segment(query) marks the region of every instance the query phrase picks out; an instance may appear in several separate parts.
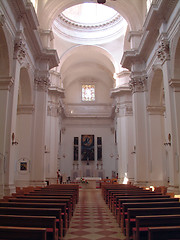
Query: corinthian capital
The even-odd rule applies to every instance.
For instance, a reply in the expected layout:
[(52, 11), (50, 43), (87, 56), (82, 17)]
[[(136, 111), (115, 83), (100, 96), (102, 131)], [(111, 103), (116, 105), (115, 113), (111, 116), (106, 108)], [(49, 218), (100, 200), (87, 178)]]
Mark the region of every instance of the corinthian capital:
[(131, 80), (129, 82), (129, 86), (131, 90), (133, 93), (138, 92), (144, 92), (146, 88), (146, 81), (147, 77), (145, 75), (135, 76), (131, 75)]
[(170, 59), (170, 55), (169, 42), (166, 38), (162, 37), (162, 39), (160, 41), (157, 51), (157, 56), (162, 63), (162, 64), (166, 61)]
[(14, 58), (18, 60), (21, 65), (24, 60), (26, 55), (26, 45), (23, 41), (22, 39), (16, 39), (15, 43), (14, 44)]
[(35, 86), (35, 88), (36, 90), (47, 91), (50, 86), (50, 80), (49, 75), (50, 77), (49, 71), (43, 71), (37, 70), (39, 71), (36, 71), (34, 80)]

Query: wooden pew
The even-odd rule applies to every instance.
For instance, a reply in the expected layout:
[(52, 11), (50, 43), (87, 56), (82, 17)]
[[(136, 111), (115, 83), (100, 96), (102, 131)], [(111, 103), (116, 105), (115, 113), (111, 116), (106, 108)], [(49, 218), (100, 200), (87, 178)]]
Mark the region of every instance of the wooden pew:
[(57, 196), (49, 195), (35, 195), (37, 194), (33, 195), (32, 194), (30, 195), (17, 195), (16, 198), (27, 199), (53, 199), (63, 201), (59, 199), (69, 199), (71, 213), (73, 216), (73, 213), (75, 209), (75, 205), (76, 203), (74, 198), (74, 201), (71, 195), (55, 195)]
[(46, 240), (46, 228), (38, 228), (16, 227), (0, 226), (0, 239), (15, 240)]
[(148, 240), (175, 240), (175, 239), (179, 240), (180, 238), (180, 226), (163, 226), (161, 227), (149, 227), (148, 230)]
[(131, 195), (129, 194), (134, 195), (144, 194), (147, 195), (145, 194), (154, 195), (162, 195), (162, 194), (150, 191), (149, 190), (137, 189), (122, 190), (118, 189), (120, 190), (112, 190), (112, 191), (110, 190), (108, 195), (107, 196), (107, 202), (109, 206), (110, 209), (111, 202), (114, 200), (115, 196), (120, 195), (118, 194)]
[(118, 215), (120, 211), (118, 210), (120, 209), (119, 206), (119, 202), (120, 204), (119, 200), (124, 199), (138, 199), (145, 198), (143, 199), (150, 198), (164, 198), (169, 199), (170, 197), (171, 196), (161, 195), (149, 195), (150, 194), (146, 193), (148, 194), (130, 195), (123, 196), (125, 195), (119, 195), (115, 196), (115, 201), (113, 207), (112, 206), (113, 213), (117, 218), (118, 220)]
[(11, 202), (22, 202), (27, 203), (25, 202), (30, 203), (66, 203), (66, 210), (68, 217), (67, 222), (68, 220), (68, 225), (69, 227), (69, 223), (72, 216), (72, 205), (70, 197), (69, 199), (67, 198), (63, 199), (59, 198), (61, 199), (57, 199), (49, 198), (51, 199), (41, 198), (43, 199), (35, 198), (9, 198), (8, 201)]
[(53, 208), (60, 209), (62, 212), (63, 226), (63, 234), (64, 236), (68, 228), (67, 214), (66, 209), (67, 204), (65, 203), (46, 203), (38, 202), (40, 203), (34, 202), (36, 203), (32, 202), (31, 203), (29, 202), (0, 202), (0, 207), (13, 207), (30, 208)]
[[(141, 202), (143, 203), (150, 202), (148, 203), (153, 202), (179, 202), (179, 199), (175, 198), (136, 198), (132, 199), (119, 199), (119, 203), (118, 216), (118, 222), (122, 228), (122, 231), (124, 227), (123, 223), (125, 224), (123, 219), (121, 222), (121, 218), (122, 220), (124, 213), (126, 216), (127, 213), (125, 210), (123, 213), (123, 204), (126, 203), (141, 203)], [(125, 215), (124, 219), (126, 219), (126, 217)]]
[(133, 228), (133, 240), (138, 240), (142, 239), (144, 240), (148, 239), (148, 227), (168, 226), (180, 226), (180, 215), (154, 215), (152, 216), (137, 216), (136, 219), (136, 226), (137, 227)]
[(71, 196), (73, 200), (73, 202), (77, 203), (78, 202), (78, 198), (79, 198), (76, 192), (74, 191), (54, 190), (55, 191), (49, 190), (42, 190), (40, 191), (36, 191), (30, 192), (26, 194), (23, 194), (29, 196), (29, 195), (36, 196), (34, 195), (43, 196)]
[(127, 203), (123, 203), (122, 206), (121, 223), (121, 228), (124, 233), (125, 233), (125, 219), (127, 218), (127, 214), (128, 208), (155, 208), (168, 207), (166, 208), (171, 207), (180, 207), (180, 202), (175, 201), (169, 202), (171, 201), (167, 202), (169, 201), (165, 202), (141, 202)]
[(132, 238), (133, 232), (132, 230), (136, 223), (136, 216), (141, 216), (158, 215), (167, 215), (180, 214), (180, 207), (162, 207), (158, 208), (128, 208), (127, 212), (126, 227), (126, 239), (129, 240)]
[(32, 216), (14, 215), (0, 215), (0, 226), (4, 226), (23, 227), (32, 227), (37, 228), (35, 227), (42, 228), (46, 228), (47, 240), (58, 240), (58, 229), (56, 229), (56, 217), (48, 216)]
[(51, 208), (26, 208), (8, 207), (0, 207), (0, 215), (18, 215), (35, 216), (52, 216), (56, 217), (56, 224), (58, 228), (60, 240), (61, 239), (63, 238), (63, 225), (61, 213), (61, 209)]

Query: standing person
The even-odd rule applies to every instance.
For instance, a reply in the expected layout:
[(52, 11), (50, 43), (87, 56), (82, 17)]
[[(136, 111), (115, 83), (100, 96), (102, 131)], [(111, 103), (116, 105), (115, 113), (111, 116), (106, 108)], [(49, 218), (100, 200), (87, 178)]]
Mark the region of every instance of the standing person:
[(60, 169), (58, 170), (59, 172), (59, 181), (61, 185), (62, 183), (62, 175), (60, 171)]
[(61, 169), (58, 169), (57, 174), (57, 183), (63, 184), (62, 183), (62, 176), (60, 170)]

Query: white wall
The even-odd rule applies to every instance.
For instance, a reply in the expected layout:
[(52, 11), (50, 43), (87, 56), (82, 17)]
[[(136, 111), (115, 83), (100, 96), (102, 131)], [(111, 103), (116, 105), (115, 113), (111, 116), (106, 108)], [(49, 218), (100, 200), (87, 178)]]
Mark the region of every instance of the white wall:
[(81, 164), (80, 156), (81, 150), (80, 145), (81, 147), (81, 135), (85, 134), (94, 135), (95, 139), (95, 161), (97, 161), (97, 153), (96, 149), (97, 143), (97, 137), (102, 137), (102, 153), (103, 169), (105, 169), (104, 177), (105, 176), (111, 177), (112, 175), (112, 171), (116, 171), (115, 166), (116, 168), (115, 161), (115, 153), (114, 136), (114, 132), (112, 132), (110, 125), (112, 124), (110, 120), (99, 119), (89, 120), (88, 119), (84, 120), (77, 120), (70, 119), (72, 120), (64, 121), (63, 124), (64, 129), (65, 127), (65, 131), (62, 135), (62, 148), (60, 164), (61, 172), (67, 174), (65, 175), (70, 176), (73, 168), (73, 151), (74, 137), (79, 137), (79, 164)]

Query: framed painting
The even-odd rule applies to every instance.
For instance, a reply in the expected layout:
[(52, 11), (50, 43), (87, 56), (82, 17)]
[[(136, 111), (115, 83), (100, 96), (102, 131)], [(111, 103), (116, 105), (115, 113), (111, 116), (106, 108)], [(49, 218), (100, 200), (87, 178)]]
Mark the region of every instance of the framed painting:
[(94, 161), (94, 135), (81, 135), (81, 160), (84, 161)]

